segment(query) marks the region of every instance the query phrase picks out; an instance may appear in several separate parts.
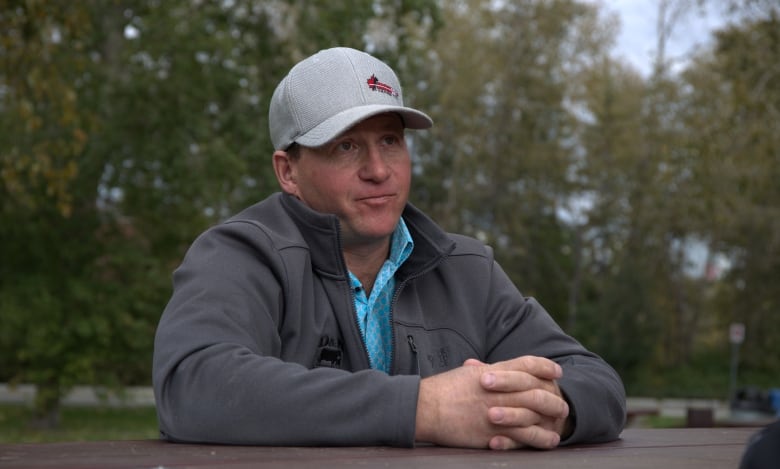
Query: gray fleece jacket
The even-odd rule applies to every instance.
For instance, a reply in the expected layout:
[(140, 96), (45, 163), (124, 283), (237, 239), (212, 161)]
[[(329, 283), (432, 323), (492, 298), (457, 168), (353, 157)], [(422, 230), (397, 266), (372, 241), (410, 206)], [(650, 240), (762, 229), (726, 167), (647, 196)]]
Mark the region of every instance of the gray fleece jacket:
[(491, 363), (524, 355), (546, 356), (563, 366), (563, 376), (558, 383), (577, 418), (574, 432), (562, 444), (615, 440), (625, 423), (625, 392), (618, 374), (606, 363), (563, 331), (536, 300), (523, 297), (493, 258), (492, 251), (476, 239), (446, 233), (410, 204), (402, 214), (416, 244), (410, 257), (397, 272), (397, 290), (392, 303), (393, 355), (391, 375), (371, 369), (356, 320), (348, 273), (341, 251), (338, 220), (333, 216), (316, 213), (291, 196), (277, 193), (202, 234), (192, 245), (173, 277), (173, 293), (156, 331), (153, 365), (153, 380), (161, 435), (173, 441), (269, 445), (372, 445), (413, 446), (419, 379), (460, 366), (468, 357)]

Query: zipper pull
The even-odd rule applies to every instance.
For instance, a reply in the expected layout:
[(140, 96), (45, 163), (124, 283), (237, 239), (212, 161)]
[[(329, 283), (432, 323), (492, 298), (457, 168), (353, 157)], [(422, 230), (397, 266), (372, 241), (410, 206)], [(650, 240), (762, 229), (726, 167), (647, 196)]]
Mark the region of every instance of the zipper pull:
[(408, 335), (407, 340), (414, 359), (414, 368), (412, 374), (420, 375), (420, 368), (419, 364), (418, 351), (412, 335)]

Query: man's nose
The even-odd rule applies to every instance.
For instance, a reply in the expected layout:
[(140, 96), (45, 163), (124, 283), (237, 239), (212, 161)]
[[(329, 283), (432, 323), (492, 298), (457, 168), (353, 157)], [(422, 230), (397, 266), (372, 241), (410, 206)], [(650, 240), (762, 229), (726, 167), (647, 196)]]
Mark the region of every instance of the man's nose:
[(364, 149), (365, 153), (361, 170), (361, 176), (363, 179), (380, 181), (387, 179), (391, 172), (385, 156), (382, 151), (377, 145), (369, 144)]

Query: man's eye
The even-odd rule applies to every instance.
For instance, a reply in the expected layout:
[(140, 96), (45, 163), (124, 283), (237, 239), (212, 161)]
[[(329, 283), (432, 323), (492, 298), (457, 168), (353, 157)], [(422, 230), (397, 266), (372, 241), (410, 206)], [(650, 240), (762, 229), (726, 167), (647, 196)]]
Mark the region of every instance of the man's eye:
[(342, 142), (338, 144), (338, 150), (343, 152), (347, 152), (353, 149), (354, 145), (350, 142)]

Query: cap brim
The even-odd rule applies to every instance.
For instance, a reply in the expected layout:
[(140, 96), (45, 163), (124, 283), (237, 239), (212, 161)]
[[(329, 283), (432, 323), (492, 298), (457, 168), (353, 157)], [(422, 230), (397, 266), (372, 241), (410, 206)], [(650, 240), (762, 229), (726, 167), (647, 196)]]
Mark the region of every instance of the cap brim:
[(405, 129), (427, 129), (433, 125), (432, 119), (424, 113), (411, 108), (400, 106), (376, 105), (367, 105), (354, 107), (333, 116), (294, 140), (296, 143), (308, 147), (320, 147), (358, 123), (368, 118), (385, 113), (398, 113), (403, 119)]

